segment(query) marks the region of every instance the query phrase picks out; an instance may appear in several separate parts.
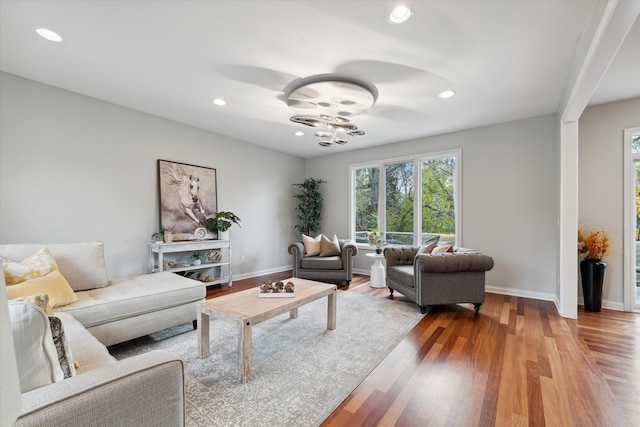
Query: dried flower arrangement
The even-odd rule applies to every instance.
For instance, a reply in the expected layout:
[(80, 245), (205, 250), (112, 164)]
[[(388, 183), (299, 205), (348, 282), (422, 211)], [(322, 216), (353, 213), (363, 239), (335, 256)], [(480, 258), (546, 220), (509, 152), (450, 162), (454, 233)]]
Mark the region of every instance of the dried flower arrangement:
[(594, 259), (601, 260), (603, 256), (607, 253), (609, 246), (609, 239), (605, 231), (600, 228), (587, 228), (583, 227), (578, 230), (578, 254), (588, 259)]

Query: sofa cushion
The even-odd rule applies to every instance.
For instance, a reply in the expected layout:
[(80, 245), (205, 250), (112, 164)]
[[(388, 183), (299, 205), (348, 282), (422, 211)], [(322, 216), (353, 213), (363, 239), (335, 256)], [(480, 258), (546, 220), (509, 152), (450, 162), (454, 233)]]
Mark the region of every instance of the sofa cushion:
[[(59, 270), (75, 291), (104, 287), (108, 285), (104, 256), (104, 246), (102, 242), (91, 242), (87, 243), (77, 243), (51, 244), (46, 246), (58, 265)], [(45, 245), (39, 244), (5, 244), (0, 246), (0, 257), (11, 259), (22, 259), (34, 253)]]
[(64, 312), (57, 312), (56, 315), (62, 322), (69, 347), (73, 356), (74, 362), (77, 362), (76, 369), (76, 373), (79, 375), (101, 367), (116, 363), (116, 359), (110, 355), (107, 348), (95, 337), (77, 320), (69, 314)]
[(319, 255), (320, 251), (320, 243), (322, 235), (319, 235), (313, 238), (302, 233), (302, 240), (304, 248), (304, 256), (307, 257), (315, 256)]
[(49, 304), (54, 308), (76, 302), (78, 298), (68, 283), (59, 271), (53, 271), (45, 276), (28, 280), (19, 284), (6, 287), (7, 295), (9, 299), (40, 294), (46, 294), (49, 299)]
[(57, 264), (55, 260), (46, 247), (42, 247), (37, 252), (30, 256), (19, 262), (15, 262), (8, 259), (3, 259), (3, 269), (5, 277), (5, 281), (6, 285), (13, 285), (21, 283), (27, 280), (43, 276), (53, 271), (58, 269)]
[(337, 270), (341, 270), (343, 267), (342, 260), (341, 256), (329, 256), (325, 257), (306, 257), (301, 260), (301, 268), (306, 269)]
[(340, 248), (340, 244), (336, 235), (335, 234), (332, 240), (321, 234), (320, 247), (320, 251), (319, 256), (322, 257), (336, 256), (341, 254)]
[(433, 249), (431, 252), (432, 254), (436, 254), (449, 252), (450, 253), (454, 252), (453, 246), (451, 245), (441, 245), (443, 246), (438, 246), (434, 248)]
[(388, 268), (387, 275), (390, 278), (406, 287), (411, 289), (415, 288), (414, 281), (414, 265), (396, 265)]
[(49, 298), (47, 294), (38, 294), (32, 295), (23, 296), (11, 299), (10, 301), (19, 302), (28, 302), (34, 304), (43, 310), (46, 314), (50, 315), (53, 314), (53, 310), (49, 302)]
[(108, 287), (78, 292), (76, 294), (79, 299), (76, 303), (63, 307), (59, 310), (69, 313), (87, 328), (138, 315), (173, 307), (204, 299), (202, 283), (197, 281), (185, 278), (169, 272), (158, 273), (136, 276), (130, 278), (118, 279), (111, 281)]
[(45, 312), (35, 305), (27, 302), (9, 302), (9, 312), (21, 390), (22, 393), (38, 388), (51, 383), (63, 380), (64, 376), (59, 363), (56, 349), (52, 337), (49, 319)]

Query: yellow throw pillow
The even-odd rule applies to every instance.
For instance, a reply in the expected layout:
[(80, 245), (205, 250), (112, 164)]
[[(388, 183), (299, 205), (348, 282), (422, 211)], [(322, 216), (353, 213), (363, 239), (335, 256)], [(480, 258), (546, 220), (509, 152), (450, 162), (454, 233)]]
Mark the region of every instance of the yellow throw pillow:
[(329, 240), (325, 235), (321, 235), (320, 246), (320, 252), (319, 256), (324, 257), (340, 255), (341, 253), (338, 239), (336, 234), (334, 235), (333, 240)]
[(58, 270), (57, 263), (47, 248), (43, 247), (33, 255), (20, 262), (15, 262), (3, 259), (3, 268), (5, 276), (6, 285), (15, 285), (30, 279), (44, 276), (50, 272)]
[(319, 235), (315, 238), (310, 238), (312, 237), (302, 234), (302, 240), (304, 247), (304, 257), (318, 256), (320, 252), (320, 245), (321, 235)]
[(452, 245), (445, 245), (443, 246), (438, 246), (433, 249), (431, 253), (434, 254), (450, 252), (454, 252), (453, 247)]
[(35, 295), (31, 295), (19, 297), (11, 300), (17, 302), (28, 302), (34, 304), (42, 309), (48, 315), (52, 315), (53, 313), (52, 307), (49, 303), (49, 298), (47, 294), (37, 294)]
[(53, 308), (73, 303), (79, 300), (69, 284), (59, 271), (53, 271), (45, 276), (28, 280), (20, 284), (6, 287), (7, 295), (8, 299), (13, 299), (24, 296), (35, 295), (44, 293), (48, 295), (50, 304)]

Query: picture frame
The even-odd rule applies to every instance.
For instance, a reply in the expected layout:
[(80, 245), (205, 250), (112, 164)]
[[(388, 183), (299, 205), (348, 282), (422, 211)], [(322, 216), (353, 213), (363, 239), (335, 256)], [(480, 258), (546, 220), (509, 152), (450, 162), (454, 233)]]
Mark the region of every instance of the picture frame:
[(217, 182), (216, 169), (207, 167), (194, 165), (166, 160), (158, 159), (157, 164), (159, 200), (160, 227), (165, 230), (172, 231), (175, 240), (188, 240), (195, 239), (194, 233), (197, 228), (204, 226), (204, 220), (217, 212)]

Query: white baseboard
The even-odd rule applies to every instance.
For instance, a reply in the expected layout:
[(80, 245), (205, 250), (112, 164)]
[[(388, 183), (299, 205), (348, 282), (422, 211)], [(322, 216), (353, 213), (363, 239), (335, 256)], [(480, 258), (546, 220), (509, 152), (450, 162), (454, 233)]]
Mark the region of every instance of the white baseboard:
[(266, 275), (278, 273), (289, 270), (291, 270), (291, 265), (286, 266), (273, 268), (264, 270), (256, 271), (240, 274), (233, 274), (233, 280), (240, 280)]
[[(624, 311), (624, 307), (623, 303), (615, 302), (607, 300), (603, 300), (602, 303), (602, 308), (608, 309), (616, 311)], [(578, 305), (580, 305), (584, 306), (584, 299), (581, 295), (578, 298)]]
[(486, 292), (499, 294), (513, 296), (528, 298), (547, 301), (555, 301), (555, 295), (553, 294), (541, 293), (537, 292), (525, 291), (516, 289), (494, 286), (486, 286), (485, 289)]

